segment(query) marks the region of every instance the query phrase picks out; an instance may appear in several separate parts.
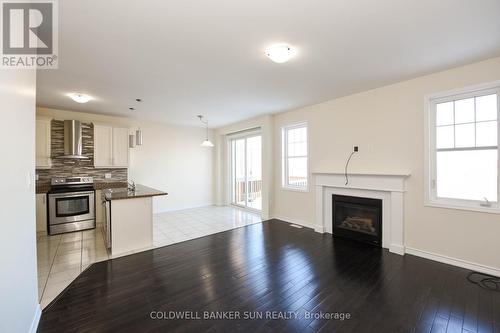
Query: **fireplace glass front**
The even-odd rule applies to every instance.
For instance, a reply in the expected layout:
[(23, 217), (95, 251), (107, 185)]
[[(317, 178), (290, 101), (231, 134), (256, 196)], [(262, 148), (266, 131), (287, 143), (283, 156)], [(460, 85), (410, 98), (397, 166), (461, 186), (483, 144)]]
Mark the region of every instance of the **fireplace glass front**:
[(337, 237), (347, 238), (371, 244), (381, 247), (382, 227), (382, 200), (378, 199), (356, 197), (350, 196), (332, 195), (332, 211), (333, 235)]

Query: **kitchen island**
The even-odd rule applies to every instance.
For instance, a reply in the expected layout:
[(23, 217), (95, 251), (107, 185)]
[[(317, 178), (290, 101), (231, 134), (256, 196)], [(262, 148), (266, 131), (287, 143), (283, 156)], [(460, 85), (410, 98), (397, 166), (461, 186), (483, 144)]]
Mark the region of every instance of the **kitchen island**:
[(119, 255), (150, 248), (153, 246), (153, 197), (167, 195), (165, 192), (141, 185), (136, 185), (135, 190), (131, 190), (125, 187), (121, 188), (103, 189), (103, 201), (105, 205), (105, 221), (104, 226), (106, 238), (106, 246), (110, 250), (112, 255)]

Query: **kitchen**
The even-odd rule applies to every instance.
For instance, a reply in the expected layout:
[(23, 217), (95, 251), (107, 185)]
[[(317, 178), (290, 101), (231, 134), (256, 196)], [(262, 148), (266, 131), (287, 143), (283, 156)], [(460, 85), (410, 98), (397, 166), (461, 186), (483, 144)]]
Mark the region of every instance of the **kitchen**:
[[(140, 193), (136, 193), (136, 185), (129, 186), (127, 179), (128, 155), (128, 149), (134, 147), (134, 138), (137, 145), (142, 145), (142, 134), (140, 130), (136, 131), (136, 136), (129, 134), (129, 129), (89, 123), (82, 123), (76, 120), (51, 120), (49, 125), (47, 120), (39, 119), (37, 123), (37, 136), (39, 142), (48, 142), (46, 135), (50, 135), (50, 144), (49, 151), (43, 150), (37, 152), (37, 160), (47, 162), (36, 167), (51, 167), (45, 172), (39, 171), (37, 192), (40, 196), (41, 204), (38, 209), (40, 219), (38, 223), (41, 232), (46, 224), (48, 235), (53, 235), (96, 228), (96, 223), (105, 223), (106, 239), (111, 239), (111, 206), (105, 202), (117, 199), (143, 198), (160, 195), (166, 195), (166, 193), (142, 186)], [(100, 177), (104, 172), (104, 181), (94, 182), (94, 178)], [(105, 246), (112, 251), (113, 247), (109, 240)], [(152, 246), (152, 233), (151, 240), (143, 247)], [(136, 248), (129, 248), (121, 252), (126, 252), (136, 250)], [(44, 194), (47, 194), (47, 205), (44, 205)], [(147, 214), (152, 215), (152, 204)], [(152, 226), (152, 218), (148, 218), (148, 223)], [(146, 216), (138, 216), (143, 221)], [(47, 215), (47, 222), (42, 218)], [(50, 176), (50, 187), (47, 185)], [(99, 209), (95, 208), (99, 206), (106, 209)], [(45, 215), (43, 208), (48, 209)], [(45, 129), (50, 126), (50, 132)], [(115, 174), (113, 180), (113, 170)]]
[[(213, 140), (213, 132), (202, 127), (182, 126), (139, 119), (135, 113), (128, 117), (122, 117), (75, 111), (38, 107), (36, 114), (36, 206), (38, 291), (41, 307), (45, 308), (69, 286), (76, 277), (96, 262), (112, 259), (136, 252), (169, 245), (261, 221), (261, 216), (229, 207), (213, 206), (212, 188), (213, 174), (212, 166), (214, 150), (200, 145), (208, 137)], [(59, 195), (61, 191), (68, 191), (68, 186), (72, 192), (76, 188), (79, 196), (88, 191), (89, 199), (80, 200), (62, 206), (83, 213), (79, 222), (56, 223), (54, 232), (50, 236), (50, 197)], [(87, 158), (61, 158), (67, 155), (79, 155), (65, 150), (71, 148), (72, 136), (65, 140), (65, 124), (66, 120), (78, 120), (81, 127), (81, 156)], [(111, 228), (106, 223), (106, 212), (104, 203), (111, 207)], [(72, 230), (79, 224), (86, 230), (60, 233), (60, 228)], [(142, 137), (137, 145), (138, 129)], [(94, 192), (94, 205), (90, 202)], [(128, 189), (135, 186), (135, 192)]]
[[(140, 250), (149, 249), (153, 246), (153, 212), (152, 197), (168, 194), (142, 185), (130, 185), (128, 181), (129, 149), (142, 145), (142, 134), (139, 129), (132, 135), (130, 128), (94, 123), (82, 122), (70, 119), (51, 119), (47, 117), (36, 117), (36, 166), (37, 170), (36, 199), (37, 232), (39, 240), (46, 240), (49, 247), (57, 235), (62, 235), (61, 239), (69, 239), (73, 241), (79, 237), (71, 233), (87, 230), (86, 235), (93, 235), (94, 245), (92, 251), (99, 250), (100, 256), (90, 256), (86, 263), (107, 259), (105, 252), (114, 257)], [(126, 209), (138, 201), (140, 207), (122, 214), (121, 210)], [(68, 254), (79, 253), (74, 245), (70, 250), (77, 250)], [(40, 274), (51, 275), (42, 268)], [(127, 203), (119, 208), (122, 201)], [(40, 279), (43, 285), (45, 279)], [(79, 270), (74, 268), (73, 273)]]

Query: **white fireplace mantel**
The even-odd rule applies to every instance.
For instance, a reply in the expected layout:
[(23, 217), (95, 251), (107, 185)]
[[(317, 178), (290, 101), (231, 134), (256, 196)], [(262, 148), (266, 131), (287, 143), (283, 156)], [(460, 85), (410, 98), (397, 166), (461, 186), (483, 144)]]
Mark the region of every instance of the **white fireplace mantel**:
[(382, 201), (382, 247), (388, 248), (390, 252), (402, 255), (405, 255), (404, 224), (404, 193), (406, 190), (406, 179), (411, 175), (403, 173), (348, 173), (349, 183), (346, 185), (345, 173), (330, 173), (318, 172), (313, 174), (316, 191), (316, 212), (315, 231), (322, 233), (332, 233), (332, 194), (381, 199)]

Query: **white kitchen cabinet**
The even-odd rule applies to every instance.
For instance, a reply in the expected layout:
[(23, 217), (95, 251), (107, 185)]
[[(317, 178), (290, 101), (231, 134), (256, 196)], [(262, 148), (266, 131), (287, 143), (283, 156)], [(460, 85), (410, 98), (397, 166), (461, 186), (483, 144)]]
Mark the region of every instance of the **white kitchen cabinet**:
[(47, 228), (47, 211), (46, 194), (36, 194), (36, 228), (37, 232), (46, 232)]
[(112, 148), (113, 128), (109, 126), (94, 125), (94, 167), (107, 167), (112, 166)]
[(96, 220), (96, 224), (101, 225), (104, 223), (104, 211), (102, 201), (102, 190), (96, 190), (95, 193), (95, 204)]
[(51, 119), (36, 119), (36, 169), (46, 169), (51, 167)]
[(113, 166), (118, 167), (128, 167), (129, 151), (129, 128), (113, 128), (113, 141), (112, 139), (113, 144), (112, 155)]
[(94, 127), (94, 166), (97, 168), (128, 168), (129, 150), (128, 141), (129, 129), (95, 124)]

